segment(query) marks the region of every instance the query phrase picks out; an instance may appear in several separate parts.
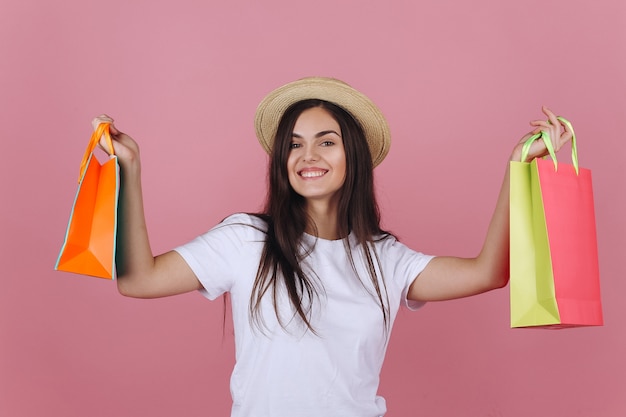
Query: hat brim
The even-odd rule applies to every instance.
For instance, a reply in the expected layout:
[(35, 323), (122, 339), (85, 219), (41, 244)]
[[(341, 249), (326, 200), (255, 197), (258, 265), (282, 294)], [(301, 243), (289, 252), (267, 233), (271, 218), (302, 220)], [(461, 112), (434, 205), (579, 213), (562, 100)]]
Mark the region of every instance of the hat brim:
[(374, 167), (381, 163), (389, 151), (391, 139), (388, 123), (379, 108), (366, 96), (347, 84), (337, 79), (321, 77), (308, 77), (287, 84), (274, 90), (262, 100), (257, 109), (255, 119), (255, 126), (257, 138), (264, 149), (269, 153), (271, 152), (279, 123), (285, 111), (293, 104), (303, 100), (314, 99), (328, 101), (341, 107), (352, 115), (362, 127), (369, 147)]

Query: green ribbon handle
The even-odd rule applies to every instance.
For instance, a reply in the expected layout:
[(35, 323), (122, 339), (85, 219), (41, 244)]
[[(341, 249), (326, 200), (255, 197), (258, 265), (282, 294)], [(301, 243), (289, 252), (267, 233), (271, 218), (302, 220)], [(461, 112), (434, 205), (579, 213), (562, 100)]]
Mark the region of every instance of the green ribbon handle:
[[(529, 153), (530, 147), (535, 140), (539, 139), (543, 140), (554, 165), (555, 171), (557, 171), (558, 165), (554, 148), (548, 132), (543, 131), (530, 137), (524, 144), (522, 148), (521, 162), (526, 161)], [(571, 122), (562, 117), (557, 117), (557, 119), (566, 125), (572, 133), (571, 145), (572, 153), (572, 163), (578, 176), (579, 171), (576, 138)]]

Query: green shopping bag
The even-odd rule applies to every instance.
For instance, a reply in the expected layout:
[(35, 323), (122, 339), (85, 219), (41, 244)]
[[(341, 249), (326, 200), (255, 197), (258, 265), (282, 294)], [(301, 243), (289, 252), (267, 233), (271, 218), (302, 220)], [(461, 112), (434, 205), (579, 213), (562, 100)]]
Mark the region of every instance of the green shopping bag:
[[(528, 139), (524, 146), (522, 160), (526, 160), (529, 148), (534, 140), (543, 139), (553, 160), (536, 159), (531, 162), (510, 162), (510, 281), (511, 327), (560, 327), (602, 325), (603, 321), (600, 293), (598, 260), (592, 185), (590, 170), (578, 167), (578, 160), (575, 134), (572, 139), (572, 165), (558, 163), (549, 137), (545, 131)], [(571, 126), (567, 120), (559, 118), (563, 122)]]

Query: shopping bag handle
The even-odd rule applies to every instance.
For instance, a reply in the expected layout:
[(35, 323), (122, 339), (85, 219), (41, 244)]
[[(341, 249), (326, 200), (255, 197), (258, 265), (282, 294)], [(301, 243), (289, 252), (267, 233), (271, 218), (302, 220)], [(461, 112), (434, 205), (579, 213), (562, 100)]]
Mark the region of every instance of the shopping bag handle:
[[(539, 139), (543, 140), (550, 156), (553, 161), (554, 167), (556, 172), (558, 165), (556, 155), (549, 133), (545, 131), (542, 131), (530, 137), (524, 144), (522, 148), (522, 152), (521, 161), (525, 161), (527, 159), (530, 149), (530, 147), (535, 140)], [(572, 133), (571, 145), (572, 153), (572, 163), (575, 169), (577, 176), (579, 171), (578, 164), (578, 160), (576, 138), (571, 122), (562, 117), (557, 117), (557, 119), (566, 125)]]
[(88, 146), (85, 152), (80, 168), (80, 175), (78, 180), (79, 184), (83, 177), (88, 164), (89, 158), (98, 144), (100, 140), (100, 138), (104, 135), (106, 143), (108, 147), (108, 151), (111, 156), (115, 155), (111, 137), (110, 134), (110, 123), (100, 123), (94, 131), (92, 135)]

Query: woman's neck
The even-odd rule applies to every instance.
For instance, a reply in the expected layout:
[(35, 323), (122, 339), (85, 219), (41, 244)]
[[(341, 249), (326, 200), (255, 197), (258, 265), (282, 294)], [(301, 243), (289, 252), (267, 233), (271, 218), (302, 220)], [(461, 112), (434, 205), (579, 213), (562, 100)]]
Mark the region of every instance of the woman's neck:
[(339, 235), (337, 209), (337, 205), (324, 203), (320, 202), (310, 201), (307, 204), (307, 212), (314, 225), (307, 225), (306, 232), (312, 235), (315, 235), (320, 238), (330, 240), (335, 240), (343, 237)]

